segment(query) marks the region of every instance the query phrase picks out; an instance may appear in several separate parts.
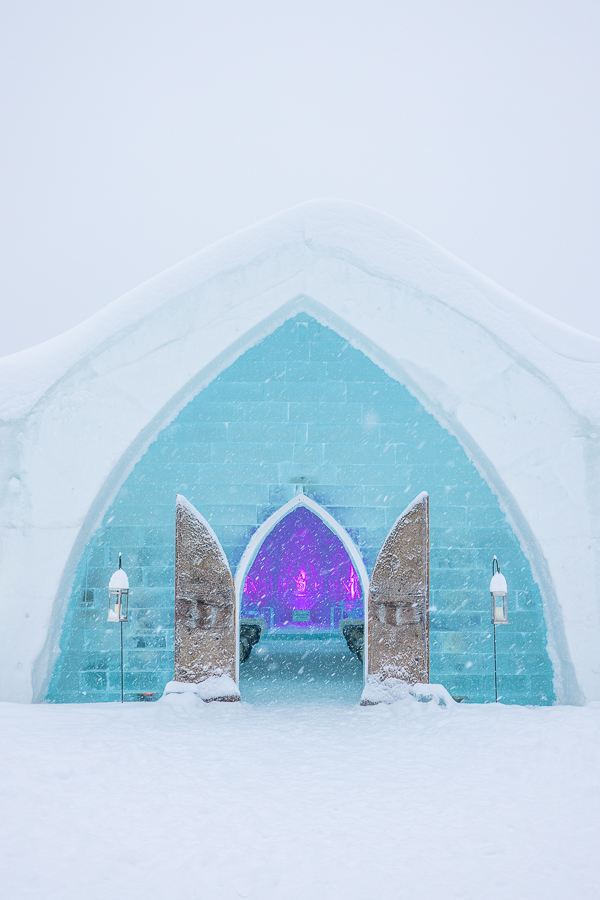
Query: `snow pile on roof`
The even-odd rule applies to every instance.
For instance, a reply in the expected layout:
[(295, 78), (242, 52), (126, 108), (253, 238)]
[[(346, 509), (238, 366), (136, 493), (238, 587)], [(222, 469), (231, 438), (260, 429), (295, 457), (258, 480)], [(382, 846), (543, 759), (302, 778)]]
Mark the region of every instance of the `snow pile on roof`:
[(121, 568), (115, 571), (111, 577), (109, 584), (109, 591), (128, 590), (129, 588), (129, 582), (128, 577), (123, 569)]

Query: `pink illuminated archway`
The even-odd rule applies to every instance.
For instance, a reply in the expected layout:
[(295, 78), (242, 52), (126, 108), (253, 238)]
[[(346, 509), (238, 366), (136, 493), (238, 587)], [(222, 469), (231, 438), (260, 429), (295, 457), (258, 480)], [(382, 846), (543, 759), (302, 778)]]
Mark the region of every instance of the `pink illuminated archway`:
[(259, 617), (266, 621), (267, 627), (301, 632), (308, 630), (336, 630), (343, 618), (364, 618), (368, 596), (368, 578), (364, 564), (356, 547), (346, 531), (317, 503), (301, 493), (270, 517), (256, 532), (243, 555), (236, 574), (236, 619)]

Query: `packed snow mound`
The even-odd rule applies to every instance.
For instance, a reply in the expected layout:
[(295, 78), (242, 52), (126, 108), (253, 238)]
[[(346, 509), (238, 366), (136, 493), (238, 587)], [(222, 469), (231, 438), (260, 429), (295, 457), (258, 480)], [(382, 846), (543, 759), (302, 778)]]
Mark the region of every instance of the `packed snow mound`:
[(198, 683), (192, 683), (172, 681), (168, 682), (164, 690), (162, 699), (177, 697), (184, 695), (192, 695), (204, 702), (241, 700), (239, 688), (233, 679), (225, 674), (211, 676)]
[(383, 678), (377, 675), (368, 675), (361, 697), (361, 706), (368, 706), (382, 704), (391, 704), (401, 701), (411, 700), (422, 703), (431, 703), (435, 706), (449, 707), (457, 703), (445, 688), (438, 684), (411, 684), (394, 677)]

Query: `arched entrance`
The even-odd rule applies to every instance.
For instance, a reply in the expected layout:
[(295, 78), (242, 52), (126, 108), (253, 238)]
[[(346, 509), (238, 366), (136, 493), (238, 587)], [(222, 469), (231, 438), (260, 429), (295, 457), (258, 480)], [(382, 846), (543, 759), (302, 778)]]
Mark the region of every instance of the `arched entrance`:
[(343, 528), (317, 503), (300, 494), (270, 517), (253, 537), (239, 565), (236, 580), (237, 621), (242, 623), (242, 652), (244, 645), (244, 628), (261, 632), (260, 644), (246, 661), (238, 662), (238, 669), (245, 693), (270, 699), (276, 694), (290, 700), (295, 696), (310, 696), (312, 700), (342, 698), (346, 689), (358, 693), (362, 685), (362, 664), (350, 651), (341, 631), (345, 623), (364, 619), (368, 590), (368, 580), (364, 564), (353, 542)]
[[(132, 612), (125, 684), (129, 700), (146, 691), (159, 695), (173, 675), (173, 582), (176, 576), (173, 549), (173, 496), (182, 492), (210, 524), (229, 566), (246, 557), (238, 572), (238, 586), (274, 519), (260, 526), (265, 508), (289, 498), (290, 484), (302, 478), (318, 487), (319, 502), (360, 532), (360, 553), (370, 573), (374, 571), (383, 540), (411, 496), (426, 486), (431, 501), (431, 678), (469, 701), (482, 702), (494, 698), (493, 642), (488, 623), (488, 562), (498, 550), (511, 590), (511, 620), (503, 634), (507, 645), (498, 660), (502, 697), (515, 703), (549, 703), (554, 697), (542, 599), (529, 564), (495, 496), (459, 444), (407, 390), (333, 330), (302, 314), (290, 320), (241, 356), (162, 428), (120, 486), (99, 527), (96, 518), (105, 501), (99, 493), (73, 547), (72, 559), (63, 574), (68, 610), (62, 625), (59, 610), (37, 670), (41, 679), (47, 662), (53, 673), (47, 693), (39, 682), (37, 698), (52, 702), (107, 701), (121, 699), (113, 632), (102, 613), (106, 586), (122, 551), (123, 567), (132, 573)], [(385, 626), (393, 611), (377, 603)], [(230, 580), (232, 629), (234, 616), (233, 570)], [(112, 497), (117, 468), (105, 485)], [(129, 472), (132, 457), (129, 450), (121, 462)], [(343, 542), (343, 530), (334, 522), (332, 526)], [(333, 521), (323, 509), (319, 514), (325, 523)]]

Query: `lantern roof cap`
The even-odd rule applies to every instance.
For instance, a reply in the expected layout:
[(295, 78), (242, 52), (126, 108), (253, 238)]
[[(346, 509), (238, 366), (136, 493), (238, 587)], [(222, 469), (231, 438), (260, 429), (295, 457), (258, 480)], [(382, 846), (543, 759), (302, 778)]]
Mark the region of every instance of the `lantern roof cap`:
[(124, 570), (121, 568), (115, 571), (110, 580), (109, 585), (109, 590), (112, 591), (129, 589), (129, 583), (128, 578)]
[(500, 572), (496, 572), (492, 577), (490, 584), (490, 592), (498, 594), (507, 594), (507, 583), (505, 578)]

